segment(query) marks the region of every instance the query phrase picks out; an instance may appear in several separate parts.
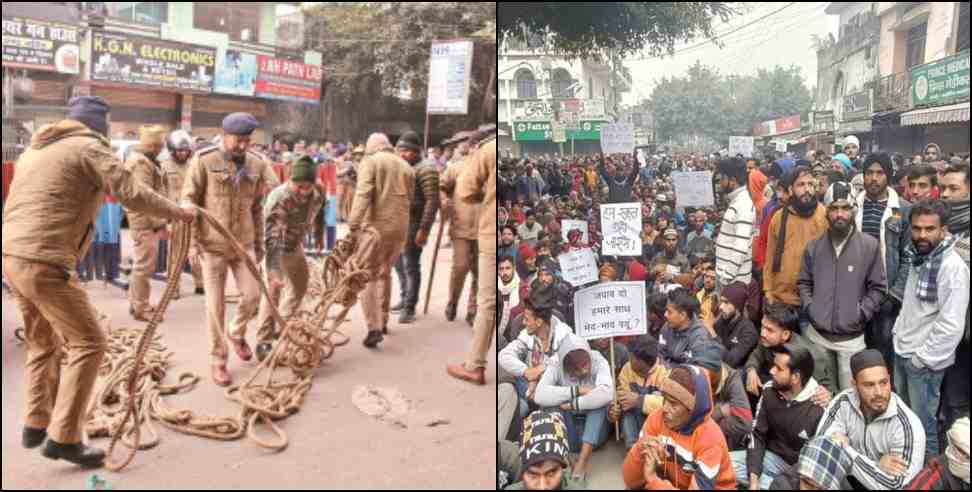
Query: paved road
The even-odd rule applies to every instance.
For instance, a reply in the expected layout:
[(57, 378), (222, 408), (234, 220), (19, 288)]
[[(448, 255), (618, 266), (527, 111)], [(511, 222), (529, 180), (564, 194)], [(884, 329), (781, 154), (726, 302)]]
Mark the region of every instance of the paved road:
[[(161, 429), (162, 443), (154, 449), (140, 452), (131, 466), (118, 475), (102, 470), (95, 472), (117, 489), (255, 488), (446, 489), (495, 489), (495, 386), (477, 387), (450, 379), (445, 372), (446, 362), (462, 360), (471, 338), (471, 329), (464, 321), (446, 322), (443, 313), (448, 292), (447, 277), (451, 262), (451, 249), (441, 250), (430, 312), (411, 325), (398, 325), (395, 316), (389, 326), (391, 333), (377, 354), (360, 345), (366, 333), (360, 306), (354, 309), (344, 331), (352, 337), (352, 344), (339, 349), (319, 372), (301, 412), (280, 423), (292, 442), (280, 455), (265, 452), (247, 440), (225, 443), (190, 437)], [(24, 348), (14, 343), (13, 331), (21, 325), (20, 315), (8, 295), (2, 295), (3, 389), (2, 470), (4, 488), (39, 489), (83, 488), (90, 474), (68, 464), (44, 459), (37, 450), (25, 451), (19, 444), (24, 415)], [(232, 415), (239, 411), (209, 379), (203, 297), (191, 295), (171, 304), (165, 322), (158, 328), (175, 354), (170, 378), (187, 370), (203, 375), (203, 383), (192, 392), (166, 399), (171, 406), (189, 408), (212, 415)], [(350, 401), (354, 387), (367, 384), (398, 389), (417, 404), (417, 411), (451, 419), (451, 424), (432, 428), (415, 426), (402, 430), (367, 418)], [(97, 307), (112, 318), (114, 326), (132, 326), (124, 291), (95, 282), (86, 288)], [(230, 371), (237, 381), (248, 373), (252, 364), (241, 363), (234, 355), (230, 360)], [(426, 282), (433, 252), (427, 247), (424, 258)], [(164, 284), (153, 281), (153, 303), (159, 298)], [(183, 276), (183, 293), (191, 292), (192, 278)], [(247, 336), (253, 346), (256, 330), (252, 325)], [(132, 252), (126, 230), (124, 255)], [(494, 384), (496, 376), (494, 364), (487, 379)], [(94, 445), (107, 446), (107, 440), (95, 440)], [(236, 305), (229, 305), (227, 316), (234, 314)], [(397, 299), (397, 280), (392, 301)], [(460, 307), (460, 320), (466, 315)]]

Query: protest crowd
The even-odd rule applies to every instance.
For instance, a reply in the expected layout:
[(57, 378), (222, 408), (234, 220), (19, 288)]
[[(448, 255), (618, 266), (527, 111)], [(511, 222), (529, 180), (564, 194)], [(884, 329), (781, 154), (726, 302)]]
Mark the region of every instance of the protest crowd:
[[(969, 159), (928, 143), (922, 155), (861, 154), (858, 138), (848, 135), (835, 155), (815, 150), (804, 155), (650, 154), (645, 152), (500, 158), (498, 173), (498, 488), (508, 490), (586, 489), (596, 473), (615, 473), (629, 490), (969, 490)], [(591, 468), (591, 458), (606, 446), (624, 446), (626, 457), (607, 470)]]

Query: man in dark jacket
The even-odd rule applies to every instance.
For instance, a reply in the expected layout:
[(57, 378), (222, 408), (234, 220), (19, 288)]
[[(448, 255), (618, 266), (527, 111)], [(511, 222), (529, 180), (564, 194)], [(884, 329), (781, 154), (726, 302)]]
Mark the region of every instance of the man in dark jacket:
[(613, 168), (607, 168), (602, 153), (598, 170), (600, 175), (606, 183), (609, 190), (608, 197), (605, 203), (623, 203), (632, 201), (631, 193), (633, 186), (638, 178), (638, 173), (639, 169), (637, 165), (631, 165), (631, 172), (627, 173), (623, 172), (621, 167), (623, 164), (619, 162)]
[(699, 352), (704, 344), (711, 339), (698, 316), (700, 308), (699, 301), (685, 289), (679, 288), (672, 291), (669, 295), (666, 316), (667, 322), (663, 328), (659, 340), (659, 355), (666, 365), (686, 364), (690, 361), (694, 354)]
[(846, 183), (834, 183), (825, 197), (829, 229), (827, 233), (807, 245), (798, 282), (802, 304), (810, 321), (805, 336), (809, 341), (825, 350), (832, 373), (838, 374), (840, 390), (851, 387), (850, 357), (867, 348), (865, 341), (865, 326), (879, 310), (887, 291), (887, 284), (878, 241), (869, 235), (855, 229), (853, 218), (853, 204), (850, 185)]
[(759, 341), (759, 334), (748, 317), (744, 316), (743, 312), (748, 296), (748, 286), (736, 281), (723, 289), (720, 304), (720, 314), (715, 326), (715, 331), (726, 350), (722, 359), (730, 366), (735, 369), (741, 368)]

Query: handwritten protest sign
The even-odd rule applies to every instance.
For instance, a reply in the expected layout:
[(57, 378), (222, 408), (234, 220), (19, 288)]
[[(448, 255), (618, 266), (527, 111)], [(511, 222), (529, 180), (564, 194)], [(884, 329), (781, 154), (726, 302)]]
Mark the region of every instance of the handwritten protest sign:
[(574, 294), (575, 324), (577, 335), (587, 340), (607, 337), (643, 335), (647, 333), (647, 319), (645, 297), (645, 284), (641, 282), (612, 282), (595, 285), (578, 291)]
[(632, 153), (635, 147), (634, 125), (629, 123), (616, 123), (612, 124), (606, 123), (601, 125), (601, 144), (602, 152), (606, 155), (620, 153)]
[(709, 171), (703, 171), (699, 172), (673, 172), (672, 177), (675, 189), (676, 199), (676, 206), (679, 208), (692, 207), (705, 207), (714, 206), (715, 202), (713, 187), (712, 173)]
[(611, 256), (640, 256), (642, 251), (640, 234), (642, 229), (641, 210), (641, 204), (637, 202), (632, 203), (606, 204), (601, 204), (601, 224), (603, 237), (601, 254)]
[(563, 278), (567, 282), (573, 286), (579, 286), (598, 281), (598, 271), (595, 258), (591, 249), (581, 249), (559, 255), (559, 261)]
[(588, 226), (587, 222), (578, 220), (562, 219), (561, 222), (561, 231), (564, 242), (569, 242), (568, 233), (572, 230), (577, 229), (582, 232), (582, 240), (584, 244), (590, 244), (589, 239)]
[(745, 157), (752, 157), (754, 146), (754, 137), (736, 136), (729, 136), (729, 156), (736, 156), (737, 154), (741, 154)]

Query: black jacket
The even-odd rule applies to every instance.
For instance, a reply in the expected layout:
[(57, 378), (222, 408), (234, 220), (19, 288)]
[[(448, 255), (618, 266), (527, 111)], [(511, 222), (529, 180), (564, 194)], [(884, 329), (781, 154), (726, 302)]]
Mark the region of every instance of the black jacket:
[(725, 347), (726, 351), (723, 356), (723, 361), (735, 370), (741, 368), (758, 343), (760, 336), (753, 324), (748, 318), (740, 314), (734, 321), (726, 322), (720, 317), (716, 322), (714, 328), (719, 337), (721, 344)]
[(773, 386), (772, 382), (765, 384), (754, 418), (754, 424), (747, 456), (749, 474), (761, 475), (763, 470), (763, 460), (766, 451), (772, 451), (790, 465), (796, 464), (801, 450), (806, 443), (814, 437), (819, 422), (825, 410), (813, 403), (811, 398), (819, 385), (812, 378), (802, 392), (791, 401), (785, 400)]

